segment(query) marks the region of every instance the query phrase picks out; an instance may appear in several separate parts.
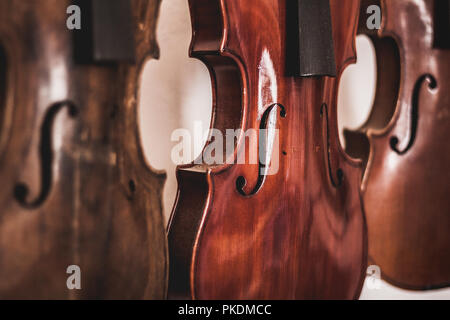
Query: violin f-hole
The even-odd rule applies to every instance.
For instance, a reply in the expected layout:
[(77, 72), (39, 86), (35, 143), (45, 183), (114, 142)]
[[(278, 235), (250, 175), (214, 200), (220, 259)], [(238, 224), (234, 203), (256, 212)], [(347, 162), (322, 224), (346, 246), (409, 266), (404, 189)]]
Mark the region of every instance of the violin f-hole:
[[(243, 196), (252, 196), (258, 193), (264, 183), (270, 164), (270, 160), (265, 159), (264, 164), (259, 158), (258, 179), (256, 185), (250, 193), (246, 193), (244, 189), (247, 183), (247, 179), (243, 176), (239, 176), (236, 181), (236, 188), (239, 193)], [(261, 146), (261, 132), (268, 129), (268, 123), (269, 117), (274, 108), (279, 107), (280, 109), (280, 116), (284, 119), (286, 116), (286, 108), (282, 105), (278, 103), (274, 103), (267, 108), (262, 117), (260, 125), (260, 130), (259, 147), (267, 151), (266, 140), (267, 139), (263, 139), (264, 143)], [(270, 151), (269, 154), (273, 154)], [(261, 153), (259, 151), (259, 156)], [(267, 152), (264, 153), (267, 154)]]
[(38, 207), (45, 202), (51, 189), (52, 175), (53, 152), (52, 151), (52, 129), (54, 120), (57, 114), (65, 107), (67, 107), (70, 117), (74, 117), (79, 113), (77, 108), (71, 101), (65, 101), (56, 103), (50, 106), (44, 118), (41, 128), (41, 133), (39, 150), (41, 173), (41, 182), (40, 191), (36, 199), (32, 200), (28, 199), (29, 191), (29, 187), (24, 183), (17, 184), (14, 189), (14, 196), (20, 205), (26, 208), (32, 209)]
[(331, 163), (330, 146), (329, 122), (328, 109), (328, 105), (324, 102), (321, 107), (320, 114), (322, 118), (324, 118), (325, 123), (324, 127), (326, 131), (326, 145), (325, 156), (327, 169), (329, 177), (331, 183), (335, 188), (339, 188), (342, 185), (344, 177), (344, 172), (340, 167), (336, 172), (336, 180), (334, 177)]
[(411, 117), (410, 115), (411, 122), (411, 126), (410, 130), (409, 141), (405, 148), (401, 151), (398, 147), (399, 142), (399, 138), (396, 136), (391, 137), (390, 142), (391, 149), (399, 155), (403, 155), (407, 153), (412, 147), (415, 141), (417, 133), (418, 126), (419, 110), (418, 105), (419, 103), (420, 91), (424, 82), (428, 80), (428, 87), (431, 89), (435, 89), (437, 86), (437, 82), (435, 78), (430, 74), (425, 74), (418, 79), (414, 87), (411, 104)]

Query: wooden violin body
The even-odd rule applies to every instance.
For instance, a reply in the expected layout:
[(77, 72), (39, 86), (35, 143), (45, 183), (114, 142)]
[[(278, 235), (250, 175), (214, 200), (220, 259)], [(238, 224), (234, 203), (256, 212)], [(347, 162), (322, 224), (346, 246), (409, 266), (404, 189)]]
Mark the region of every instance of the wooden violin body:
[(449, 1), (415, 0), (381, 0), (383, 20), (381, 31), (368, 35), (373, 39), (377, 53), (378, 69), (377, 91), (372, 113), (365, 125), (356, 132), (346, 131), (347, 151), (354, 156), (362, 158), (367, 163), (362, 184), (363, 199), (367, 218), (369, 238), (369, 253), (370, 263), (380, 266), (383, 278), (395, 285), (408, 289), (428, 289), (448, 286), (450, 282), (450, 201), (448, 196), (450, 173), (450, 149), (448, 143), (450, 108), (449, 82), (450, 78), (450, 23)]
[[(136, 111), (139, 77), (145, 59), (158, 57), (158, 50), (154, 34), (159, 5), (159, 0), (135, 0), (127, 2), (130, 26), (134, 61), (124, 61), (110, 56), (108, 61), (92, 60), (79, 63), (73, 53), (80, 49), (73, 41), (75, 31), (66, 28), (67, 10), (72, 1), (56, 0), (0, 0), (0, 40), (4, 63), (1, 102), (0, 178), (3, 186), (0, 196), (0, 298), (78, 299), (141, 298), (164, 298), (166, 294), (167, 270), (167, 248), (162, 212), (161, 195), (165, 175), (148, 169), (141, 151), (137, 127)], [(81, 271), (81, 290), (69, 290), (66, 283), (69, 276), (66, 271), (70, 265), (79, 266)], [(103, 34), (102, 39), (111, 39), (111, 35)], [(82, 19), (88, 16), (82, 7)]]
[[(262, 0), (256, 5), (252, 0), (191, 0), (190, 5), (194, 34), (191, 49), (191, 55), (202, 60), (210, 70), (214, 90), (213, 127), (225, 133), (227, 129), (256, 130), (265, 128), (279, 136), (279, 147), (267, 151), (272, 160), (271, 165), (278, 159), (278, 172), (269, 175), (259, 174), (259, 164), (191, 165), (179, 167), (177, 173), (179, 185), (178, 196), (169, 226), (170, 269), (169, 298), (220, 299), (353, 299), (359, 296), (366, 269), (366, 231), (359, 191), (361, 164), (351, 159), (342, 151), (337, 134), (336, 100), (339, 77), (347, 65), (355, 61), (354, 41), (356, 33), (359, 1), (347, 0), (331, 0), (331, 9), (337, 78), (325, 76), (311, 77), (288, 76), (286, 64), (287, 1)], [(245, 137), (243, 133), (237, 139), (234, 157), (244, 148)]]

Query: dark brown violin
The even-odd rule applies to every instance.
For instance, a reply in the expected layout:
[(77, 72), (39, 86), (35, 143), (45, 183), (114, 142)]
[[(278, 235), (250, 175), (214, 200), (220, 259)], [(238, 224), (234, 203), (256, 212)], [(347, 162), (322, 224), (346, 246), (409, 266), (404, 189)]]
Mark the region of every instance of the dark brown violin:
[[(362, 164), (349, 158), (340, 147), (337, 125), (337, 93), (340, 76), (347, 65), (355, 62), (355, 38), (358, 22), (359, 0), (262, 0), (257, 2), (244, 0), (189, 0), (193, 25), (192, 56), (201, 60), (209, 67), (214, 90), (213, 127), (226, 135), (227, 129), (239, 129), (233, 154), (225, 153), (224, 159), (234, 158), (233, 164), (204, 163), (178, 167), (179, 192), (169, 227), (170, 269), (169, 296), (173, 298), (217, 299), (353, 299), (359, 296), (366, 270), (366, 231), (359, 190)], [(249, 128), (259, 133), (259, 163), (237, 163), (236, 158), (244, 149), (250, 157), (253, 152), (246, 136)]]
[[(0, 0), (0, 81), (0, 121), (0, 176), (2, 184), (0, 195), (0, 298), (78, 299), (109, 298), (164, 298), (166, 294), (167, 270), (167, 248), (161, 205), (161, 192), (166, 175), (149, 170), (141, 151), (137, 127), (136, 110), (139, 76), (145, 60), (159, 57), (154, 33), (160, 0), (109, 1), (105, 0), (80, 1), (82, 30), (69, 30), (66, 24), (68, 16), (66, 12), (72, 1), (58, 0), (25, 1)], [(66, 269), (71, 265), (79, 266), (81, 273), (81, 290), (68, 290)]]
[[(450, 166), (450, 150), (448, 142), (450, 111), (450, 97), (448, 88), (450, 79), (450, 0), (387, 0), (381, 2), (383, 21), (380, 31), (367, 34), (372, 38), (377, 54), (378, 71), (377, 90), (373, 110), (367, 122), (356, 132), (346, 131), (347, 151), (354, 156), (364, 159), (366, 166), (362, 189), (368, 227), (370, 263), (380, 266), (383, 278), (395, 285), (408, 289), (427, 289), (443, 287), (450, 285), (450, 200), (449, 196)], [(378, 3), (372, 1), (366, 1), (365, 6)]]

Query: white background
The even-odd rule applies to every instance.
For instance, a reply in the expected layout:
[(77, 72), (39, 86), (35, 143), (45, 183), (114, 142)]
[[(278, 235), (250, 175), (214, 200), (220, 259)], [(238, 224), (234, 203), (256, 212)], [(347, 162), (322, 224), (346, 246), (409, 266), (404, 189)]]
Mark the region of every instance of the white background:
[[(166, 219), (169, 217), (176, 194), (177, 186), (175, 175), (176, 166), (171, 159), (172, 148), (179, 142), (171, 142), (172, 131), (179, 128), (185, 128), (193, 132), (194, 121), (201, 121), (204, 130), (208, 129), (210, 124), (212, 101), (210, 79), (207, 69), (201, 62), (188, 57), (188, 50), (191, 38), (191, 26), (187, 0), (163, 0), (160, 15), (157, 34), (161, 55), (160, 60), (148, 62), (142, 76), (142, 85), (139, 114), (142, 142), (147, 159), (154, 168), (166, 170), (168, 177), (164, 192), (164, 203)], [(370, 110), (373, 98), (376, 73), (375, 68), (375, 54), (369, 40), (364, 37), (357, 37), (358, 64), (348, 67), (342, 78), (339, 99), (339, 124), (341, 128), (356, 128), (364, 122)], [(450, 299), (450, 289), (422, 292), (414, 292), (401, 290), (381, 281), (381, 287), (377, 289), (364, 288), (361, 299)], [(204, 143), (201, 138), (197, 146)]]

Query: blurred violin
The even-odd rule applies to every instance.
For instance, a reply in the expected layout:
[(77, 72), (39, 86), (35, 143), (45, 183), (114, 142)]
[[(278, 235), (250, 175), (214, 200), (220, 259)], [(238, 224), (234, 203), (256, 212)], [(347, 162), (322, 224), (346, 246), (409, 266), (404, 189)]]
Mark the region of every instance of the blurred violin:
[[(217, 139), (207, 144), (202, 163), (179, 167), (177, 171), (179, 190), (169, 227), (170, 268), (169, 297), (199, 299), (353, 299), (359, 296), (366, 270), (366, 231), (359, 190), (362, 164), (349, 158), (340, 147), (337, 125), (337, 96), (339, 80), (344, 68), (355, 61), (355, 39), (358, 22), (359, 0), (300, 0), (296, 1), (262, 0), (257, 3), (245, 0), (189, 0), (193, 25), (192, 56), (204, 62), (210, 70), (214, 92), (213, 127), (225, 135), (230, 129), (237, 133), (232, 153), (223, 152), (222, 164), (208, 160), (220, 158), (216, 152), (208, 152)], [(241, 153), (250, 157), (256, 153), (260, 155), (258, 163), (236, 161)], [(246, 135), (257, 131), (256, 152)]]
[[(78, 11), (69, 0), (50, 0), (34, 1), (0, 0), (0, 178), (2, 182), (0, 197), (0, 298), (78, 299), (143, 298), (164, 298), (166, 294), (167, 264), (167, 249), (160, 195), (166, 175), (148, 169), (142, 153), (137, 128), (136, 110), (139, 76), (145, 59), (158, 58), (158, 48), (155, 42), (155, 29), (160, 0), (97, 0), (75, 2), (81, 10), (81, 30), (68, 30), (66, 13)], [(81, 278), (81, 290), (69, 290), (68, 285), (70, 266), (79, 266)]]
[(419, 290), (444, 287), (450, 285), (450, 201), (448, 196), (450, 176), (450, 150), (448, 142), (450, 111), (450, 96), (447, 87), (450, 80), (450, 0), (384, 0), (378, 1), (365, 1), (362, 10), (366, 9), (368, 5), (381, 3), (383, 22), (380, 31), (369, 32), (362, 26), (360, 32), (370, 36), (376, 49), (378, 75), (376, 96), (372, 111), (367, 122), (356, 132), (346, 131), (347, 150), (349, 154), (363, 159), (365, 163), (365, 172), (361, 187), (368, 225), (370, 263), (380, 266), (383, 279), (403, 288)]

